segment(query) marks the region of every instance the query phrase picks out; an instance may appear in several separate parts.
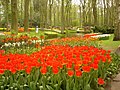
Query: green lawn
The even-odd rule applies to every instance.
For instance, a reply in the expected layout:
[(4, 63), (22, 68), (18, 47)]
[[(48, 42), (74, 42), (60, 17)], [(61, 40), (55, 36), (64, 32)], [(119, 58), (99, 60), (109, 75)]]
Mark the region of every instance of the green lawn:
[(120, 44), (120, 41), (113, 41), (113, 39), (114, 35), (112, 34), (109, 39), (110, 40), (100, 40), (102, 41), (101, 44), (102, 48), (106, 49), (107, 50), (112, 50), (110, 51), (114, 52)]
[[(39, 37), (41, 35), (46, 35), (46, 37), (49, 35), (49, 36), (52, 35), (57, 35), (59, 37), (64, 37), (66, 35), (66, 36), (70, 36), (71, 34), (75, 34), (76, 32), (76, 30), (65, 30), (66, 34), (62, 34), (54, 31), (52, 31), (48, 30), (50, 31), (43, 30), (45, 31), (39, 30), (39, 32), (37, 34), (35, 31), (27, 32), (23, 32), (18, 34), (20, 35), (27, 34), (31, 36), (35, 36)], [(47, 38), (48, 39), (49, 39), (49, 37)], [(53, 38), (55, 38), (54, 36)], [(52, 37), (51, 36), (51, 38), (52, 38)]]

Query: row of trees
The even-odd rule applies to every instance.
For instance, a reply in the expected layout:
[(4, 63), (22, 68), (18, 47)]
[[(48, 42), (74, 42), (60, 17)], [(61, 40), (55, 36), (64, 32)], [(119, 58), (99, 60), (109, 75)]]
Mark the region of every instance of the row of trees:
[[(1, 0), (0, 3), (0, 22), (2, 22), (2, 24), (0, 24), (1, 27), (4, 23), (8, 24), (11, 23), (11, 27), (13, 30), (17, 30), (18, 23), (19, 21), (20, 26), (22, 26), (24, 25), (26, 32), (28, 28), (28, 27), (32, 27), (37, 25), (44, 28), (45, 27), (56, 26), (60, 26), (63, 31), (65, 27), (77, 26), (81, 27), (87, 25), (97, 26), (101, 26), (105, 25), (110, 27), (115, 26), (116, 28), (116, 29), (115, 33), (119, 31), (118, 25), (119, 21), (118, 16), (119, 18), (119, 0), (80, 0), (76, 1), (79, 3), (75, 4), (74, 5), (73, 0)], [(118, 32), (117, 34), (114, 34), (117, 36)]]

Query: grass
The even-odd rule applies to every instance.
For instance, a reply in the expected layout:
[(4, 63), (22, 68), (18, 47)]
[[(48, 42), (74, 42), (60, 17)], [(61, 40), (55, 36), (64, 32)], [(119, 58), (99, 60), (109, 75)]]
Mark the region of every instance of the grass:
[(22, 35), (27, 34), (32, 37), (36, 36), (39, 37), (41, 36), (39, 35), (45, 35), (46, 39), (53, 38), (57, 38), (58, 35), (59, 37), (59, 33), (57, 33), (53, 31), (40, 31), (40, 29), (38, 33), (34, 32), (36, 31), (27, 32), (23, 32), (18, 34), (19, 36)]
[(30, 33), (26, 32), (19, 33), (19, 35), (25, 34), (29, 34), (31, 36), (35, 36), (39, 37), (41, 34), (44, 35), (58, 35), (56, 36), (61, 37), (69, 34), (70, 35), (76, 33), (76, 31), (75, 30), (63, 30), (66, 32), (67, 31), (67, 33), (65, 34), (58, 33), (54, 31), (49, 31), (51, 30), (47, 31), (45, 30), (43, 31), (39, 30), (39, 32), (37, 33), (34, 31), (28, 32)]
[(59, 34), (55, 32), (49, 32), (51, 31), (47, 32), (43, 32), (46, 34)]
[(120, 44), (120, 41), (113, 41), (113, 39), (114, 35), (112, 33), (111, 36), (110, 35), (109, 40), (103, 40), (99, 41), (101, 42), (102, 49), (103, 48), (107, 50), (112, 50), (110, 51), (114, 52)]

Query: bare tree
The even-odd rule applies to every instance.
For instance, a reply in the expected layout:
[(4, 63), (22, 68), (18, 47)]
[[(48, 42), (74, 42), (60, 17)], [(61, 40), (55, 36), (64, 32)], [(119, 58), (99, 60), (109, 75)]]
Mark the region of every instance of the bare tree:
[(65, 27), (65, 21), (64, 23), (65, 19), (64, 12), (65, 14), (64, 9), (64, 0), (62, 0), (61, 5), (61, 32), (63, 35)]
[(93, 11), (94, 21), (94, 25), (97, 25), (97, 3), (96, 5), (97, 0), (92, 0)]
[(24, 0), (24, 30), (27, 31), (28, 31), (29, 25), (29, 0)]
[(18, 32), (18, 16), (17, 12), (18, 14), (17, 5), (17, 0), (11, 0), (11, 10), (12, 14), (11, 17), (12, 15), (11, 21), (12, 19), (11, 29), (15, 31), (16, 32)]
[(120, 40), (120, 0), (115, 0), (116, 7), (116, 11), (117, 15), (116, 18), (116, 26), (114, 34), (115, 35), (113, 40), (115, 41)]

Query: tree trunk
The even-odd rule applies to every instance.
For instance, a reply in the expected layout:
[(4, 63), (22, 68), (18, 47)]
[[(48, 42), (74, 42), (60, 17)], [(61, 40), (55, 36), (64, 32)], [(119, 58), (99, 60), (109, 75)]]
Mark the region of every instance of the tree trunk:
[(51, 27), (52, 23), (52, 10), (53, 0), (49, 0), (49, 24)]
[(6, 21), (7, 23), (6, 24), (7, 28), (6, 26), (7, 30), (8, 31), (10, 27), (9, 24), (9, 15), (8, 17), (9, 11), (9, 0), (5, 0), (5, 6), (6, 10), (5, 8)]
[(81, 10), (81, 6), (79, 4), (79, 24), (81, 28), (82, 26), (82, 16), (81, 13), (82, 15)]
[(116, 26), (114, 34), (114, 39), (112, 40), (116, 41), (120, 40), (120, 0), (115, 0), (116, 4), (117, 15), (116, 22)]
[(85, 8), (85, 4), (86, 4), (85, 0), (84, 0), (84, 4), (82, 5), (83, 15), (83, 22), (82, 20), (83, 24), (84, 26), (86, 22), (86, 17)]
[[(2, 14), (0, 12), (0, 23), (2, 20)], [(0, 6), (2, 6), (2, 1), (0, 1)], [(0, 11), (2, 11), (2, 7), (0, 7)], [(2, 26), (1, 22), (0, 24), (0, 28)]]
[(94, 24), (96, 27), (97, 23), (97, 11), (96, 0), (92, 0), (93, 12), (94, 20)]
[(115, 18), (115, 13), (114, 15), (115, 11), (114, 8), (115, 10), (114, 4), (114, 0), (110, 1), (112, 2), (111, 11), (110, 9), (111, 13), (111, 22), (110, 20), (111, 26), (114, 26)]
[(92, 21), (91, 19), (92, 15), (91, 5), (92, 7), (91, 2), (91, 0), (89, 0), (88, 7), (88, 21), (87, 22), (88, 24), (92, 24), (91, 20)]
[(29, 25), (29, 0), (24, 0), (24, 31), (28, 31)]
[(104, 25), (108, 24), (107, 23), (106, 20), (107, 22), (106, 17), (106, 5), (105, 0), (103, 0), (104, 6)]
[(20, 16), (21, 19), (20, 22), (20, 26), (24, 27), (23, 26), (23, 0), (21, 0), (21, 10), (20, 14), (21, 18)]
[(106, 11), (107, 19), (106, 17), (107, 22), (107, 26), (111, 26), (109, 24), (110, 15), (109, 6), (109, 1), (111, 0), (106, 0), (107, 4), (106, 3), (107, 7)]
[(56, 22), (57, 22), (56, 16), (57, 6), (55, 4), (53, 8), (54, 9), (53, 12), (53, 25), (56, 26)]
[(57, 2), (57, 7), (56, 16), (57, 26), (60, 26), (61, 22), (61, 16), (60, 18), (61, 13), (60, 8), (61, 8), (60, 5), (61, 4), (60, 0), (56, 0)]
[(71, 0), (66, 0), (65, 13), (65, 18), (66, 22), (65, 20), (66, 24), (65, 26), (68, 26), (66, 27), (70, 26), (70, 18), (71, 14), (70, 16), (71, 6)]
[(18, 14), (17, 5), (17, 0), (11, 0), (11, 11), (12, 15), (10, 16), (12, 16), (11, 21), (12, 19), (11, 29), (17, 33), (18, 31), (18, 19), (17, 12)]
[(101, 23), (100, 24), (101, 26), (104, 25), (104, 17), (103, 12), (103, 8), (100, 8), (101, 12), (101, 22), (100, 20)]
[(64, 18), (65, 20), (64, 13), (64, 0), (62, 0), (61, 9), (61, 33), (63, 34), (64, 33), (65, 25)]
[(30, 0), (30, 27), (32, 27), (33, 19), (33, 12), (34, 14), (33, 9), (33, 0)]
[(40, 9), (39, 7), (40, 11), (40, 25), (43, 29), (44, 28), (48, 26), (47, 24), (47, 20), (48, 22), (47, 17), (48, 16), (47, 13), (48, 15), (47, 10), (47, 6), (48, 0), (41, 0), (39, 1), (40, 3)]

